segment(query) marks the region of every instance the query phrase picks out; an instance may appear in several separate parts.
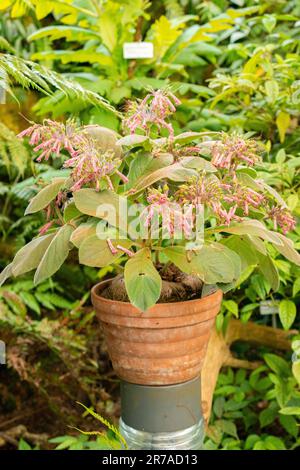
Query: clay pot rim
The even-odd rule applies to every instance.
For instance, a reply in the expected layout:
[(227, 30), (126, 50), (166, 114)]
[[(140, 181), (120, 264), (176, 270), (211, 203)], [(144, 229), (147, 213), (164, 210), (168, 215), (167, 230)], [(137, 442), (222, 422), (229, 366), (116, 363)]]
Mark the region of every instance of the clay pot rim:
[[(92, 295), (98, 299), (101, 299), (101, 302), (107, 303), (108, 305), (117, 304), (121, 306), (130, 306), (138, 310), (134, 305), (129, 302), (108, 299), (99, 295), (98, 290), (100, 286), (103, 287), (111, 282), (115, 278), (113, 277), (108, 279), (101, 281), (92, 287), (91, 291)], [(171, 305), (169, 306), (176, 305), (185, 305), (189, 304), (190, 305), (198, 303), (198, 304), (202, 301), (206, 300), (209, 298), (213, 299), (218, 297), (223, 294), (222, 290), (219, 287), (216, 291), (204, 297), (182, 301), (176, 302), (172, 302), (158, 303), (154, 304), (151, 308), (162, 306)]]

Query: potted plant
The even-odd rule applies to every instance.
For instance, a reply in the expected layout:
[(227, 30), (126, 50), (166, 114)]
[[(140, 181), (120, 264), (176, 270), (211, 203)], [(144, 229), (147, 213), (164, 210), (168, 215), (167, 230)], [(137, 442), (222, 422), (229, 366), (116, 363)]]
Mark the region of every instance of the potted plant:
[(21, 133), (19, 137), (28, 137), (40, 161), (59, 157), (63, 163), (61, 175), (42, 188), (30, 203), (25, 213), (45, 211), (46, 221), (38, 236), (20, 250), (1, 274), (1, 283), (9, 276), (16, 276), (35, 269), (34, 282), (38, 283), (53, 275), (67, 258), (71, 249), (78, 248), (80, 263), (88, 266), (101, 267), (111, 264), (117, 265), (119, 273), (115, 278), (102, 281), (92, 289), (92, 300), (103, 327), (112, 363), (118, 375), (127, 382), (149, 386), (181, 384), (197, 377), (200, 373), (210, 333), (219, 310), (223, 294), (245, 279), (255, 267), (261, 271), (274, 290), (278, 288), (279, 276), (268, 250), (274, 249), (290, 260), (299, 264), (299, 257), (286, 233), (294, 228), (295, 222), (279, 194), (257, 177), (255, 167), (262, 165), (263, 145), (252, 138), (209, 132), (205, 133), (187, 132), (176, 135), (169, 119), (181, 102), (167, 90), (148, 93), (143, 100), (128, 104), (123, 121), (124, 136), (120, 138), (114, 131), (98, 126), (78, 126), (74, 120), (63, 123), (46, 120), (41, 124), (34, 124)]

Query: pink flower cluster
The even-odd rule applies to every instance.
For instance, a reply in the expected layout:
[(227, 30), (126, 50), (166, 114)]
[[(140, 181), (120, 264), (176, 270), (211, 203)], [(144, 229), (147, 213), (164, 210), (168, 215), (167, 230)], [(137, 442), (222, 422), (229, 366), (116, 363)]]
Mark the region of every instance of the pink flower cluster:
[(178, 190), (175, 195), (176, 200), (183, 204), (187, 203), (202, 204), (208, 203), (217, 202), (221, 199), (222, 195), (222, 187), (219, 180), (214, 176), (208, 176), (204, 173), (197, 177), (193, 177), (185, 184), (180, 185)]
[(35, 124), (19, 134), (19, 137), (30, 136), (30, 144), (35, 145), (34, 150), (36, 152), (42, 151), (36, 161), (40, 161), (43, 159), (48, 160), (51, 154), (59, 155), (62, 150), (66, 150), (71, 157), (64, 162), (63, 167), (73, 169), (71, 176), (74, 182), (71, 191), (76, 191), (86, 184), (93, 184), (98, 191), (100, 188), (100, 180), (105, 179), (110, 189), (114, 190), (110, 177), (116, 173), (125, 183), (129, 180), (118, 169), (121, 163), (121, 159), (111, 150), (101, 153), (93, 138), (85, 132), (84, 128), (77, 127), (74, 121), (69, 121), (65, 124), (46, 119), (42, 124)]
[(202, 204), (211, 209), (218, 218), (220, 222), (229, 225), (232, 219), (239, 219), (235, 214), (237, 208), (236, 204), (228, 209), (224, 208), (222, 204), (224, 197), (224, 190), (228, 190), (231, 189), (231, 185), (222, 183), (214, 176), (208, 177), (204, 174), (198, 178), (194, 177), (187, 184), (181, 185), (175, 196), (180, 203)]
[(277, 230), (278, 226), (281, 228), (284, 234), (288, 233), (290, 231), (294, 230), (296, 225), (296, 221), (295, 219), (286, 208), (282, 208), (277, 206), (273, 207), (272, 207), (268, 213), (269, 218), (273, 220), (275, 230)]
[(100, 181), (105, 178), (110, 189), (114, 190), (110, 177), (115, 173), (126, 183), (129, 179), (120, 172), (119, 172), (118, 167), (120, 166), (121, 160), (117, 158), (114, 152), (109, 150), (102, 154), (99, 154), (99, 152), (91, 139), (88, 139), (80, 145), (78, 150), (74, 152), (72, 157), (66, 161), (65, 161), (63, 166), (66, 168), (73, 168), (72, 177), (75, 182), (71, 189), (73, 191), (78, 191), (83, 185), (94, 182), (96, 190), (100, 190)]
[(244, 139), (238, 136), (231, 136), (224, 136), (221, 140), (214, 143), (211, 150), (212, 159), (211, 161), (214, 166), (221, 169), (236, 169), (239, 164), (243, 163), (249, 166), (254, 166), (260, 159), (260, 153), (262, 153), (263, 148), (259, 143), (252, 139)]
[(263, 203), (265, 199), (264, 195), (260, 194), (252, 189), (244, 186), (238, 183), (234, 182), (232, 186), (228, 185), (229, 187), (229, 192), (224, 194), (223, 199), (226, 202), (230, 204), (235, 204), (236, 208), (238, 207), (242, 209), (243, 213), (247, 216), (250, 208), (259, 208)]
[(236, 177), (232, 177), (228, 183), (228, 175), (225, 180), (220, 180), (215, 176), (207, 176), (203, 174), (197, 178), (193, 176), (187, 184), (181, 185), (175, 195), (176, 200), (182, 204), (188, 203), (197, 204), (202, 204), (211, 210), (213, 215), (217, 217), (219, 223), (229, 225), (233, 220), (240, 221), (244, 217), (249, 216), (250, 210), (263, 210), (267, 218), (273, 220), (275, 230), (279, 226), (285, 234), (295, 228), (296, 222), (294, 218), (287, 209), (276, 206), (270, 206), (271, 201), (264, 195), (238, 182)]
[(149, 132), (151, 127), (155, 124), (160, 131), (163, 128), (167, 129), (172, 138), (174, 135), (174, 131), (172, 125), (166, 121), (169, 115), (176, 111), (176, 106), (181, 104), (180, 100), (175, 95), (169, 91), (163, 90), (157, 90), (150, 93), (141, 101), (137, 103), (130, 102), (128, 108), (127, 116), (123, 122), (125, 128), (128, 128), (131, 133), (135, 133), (138, 128)]
[(182, 230), (185, 236), (189, 239), (193, 226), (194, 214), (190, 211), (182, 212), (180, 205), (175, 202), (168, 196), (169, 192), (169, 188), (166, 184), (163, 188), (156, 189), (152, 188), (148, 190), (147, 201), (150, 205), (145, 208), (145, 213), (141, 215), (141, 219), (145, 218), (144, 223), (144, 227), (149, 227), (155, 215), (161, 216), (163, 225), (162, 227), (167, 233), (169, 237), (173, 237)]
[(52, 153), (59, 155), (62, 149), (66, 149), (71, 155), (75, 152), (75, 148), (82, 142), (84, 138), (75, 124), (74, 121), (69, 121), (65, 124), (47, 119), (41, 124), (34, 124), (17, 135), (20, 137), (30, 137), (29, 144), (35, 146), (33, 150), (36, 152), (42, 151), (37, 160), (39, 163), (43, 159), (48, 160)]

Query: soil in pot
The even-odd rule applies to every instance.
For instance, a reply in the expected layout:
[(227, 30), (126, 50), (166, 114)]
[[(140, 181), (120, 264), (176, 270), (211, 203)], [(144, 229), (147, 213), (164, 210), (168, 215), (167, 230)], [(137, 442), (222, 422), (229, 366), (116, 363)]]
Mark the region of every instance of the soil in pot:
[[(158, 303), (166, 303), (177, 302), (201, 298), (203, 283), (197, 276), (189, 275), (182, 272), (173, 264), (169, 264), (167, 265), (157, 265), (156, 267), (160, 274), (162, 279), (162, 287), (161, 294), (158, 300)], [(112, 300), (126, 302), (130, 302), (125, 287), (124, 277), (120, 275), (113, 279), (112, 283), (101, 293), (102, 297)]]

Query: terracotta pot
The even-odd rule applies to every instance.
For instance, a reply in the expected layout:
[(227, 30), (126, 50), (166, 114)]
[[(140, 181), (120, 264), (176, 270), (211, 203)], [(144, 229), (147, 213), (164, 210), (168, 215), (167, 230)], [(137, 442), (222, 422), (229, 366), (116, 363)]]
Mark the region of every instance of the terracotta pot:
[(98, 283), (92, 290), (92, 301), (103, 328), (109, 354), (115, 371), (119, 377), (129, 382), (144, 385), (161, 385), (181, 383), (192, 379), (199, 375), (202, 367), (210, 335), (216, 316), (219, 312), (222, 299), (222, 291), (220, 290), (204, 298), (181, 302), (156, 304), (145, 312), (140, 311), (129, 303), (111, 300), (101, 297), (101, 292), (112, 281), (108, 280)]

